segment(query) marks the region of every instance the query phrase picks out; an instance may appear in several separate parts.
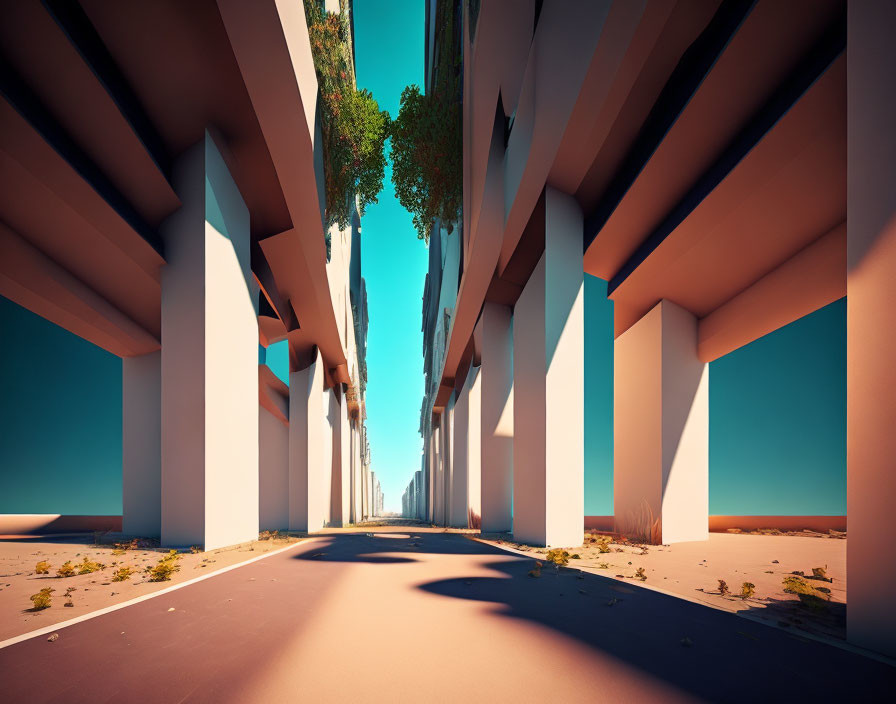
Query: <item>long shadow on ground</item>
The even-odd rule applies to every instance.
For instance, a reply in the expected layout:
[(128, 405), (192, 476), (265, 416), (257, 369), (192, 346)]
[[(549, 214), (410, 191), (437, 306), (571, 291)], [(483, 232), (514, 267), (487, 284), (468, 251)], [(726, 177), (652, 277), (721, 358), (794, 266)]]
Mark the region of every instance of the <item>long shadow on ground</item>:
[(377, 536), (375, 532), (333, 535), (330, 543), (297, 555), (296, 559), (341, 562), (403, 562), (419, 560), (416, 554), (457, 554), (493, 555), (503, 558), (487, 564), (501, 576), (489, 577), (464, 576), (422, 584), (420, 589), (440, 596), (494, 603), (500, 616), (530, 621), (572, 637), (588, 647), (613, 656), (698, 697), (714, 702), (802, 701), (890, 701), (896, 682), (896, 668), (841, 648), (645, 588), (572, 569), (557, 569), (547, 563), (538, 578), (528, 576), (534, 561), (455, 534), (415, 532), (411, 527), (400, 537)]

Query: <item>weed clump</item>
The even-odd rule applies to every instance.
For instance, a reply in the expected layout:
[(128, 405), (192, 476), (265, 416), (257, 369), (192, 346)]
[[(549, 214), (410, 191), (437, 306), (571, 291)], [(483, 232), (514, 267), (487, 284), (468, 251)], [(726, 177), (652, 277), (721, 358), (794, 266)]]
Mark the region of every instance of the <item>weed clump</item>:
[(721, 579), (718, 580), (719, 588), (719, 593), (724, 596), (730, 594), (730, 591), (726, 581)]
[(37, 563), (35, 567), (35, 574), (48, 574), (51, 567), (50, 563), (46, 560), (42, 560)]
[(66, 561), (56, 572), (57, 576), (61, 578), (65, 578), (75, 576), (76, 572), (74, 567), (70, 561)]
[(170, 580), (172, 575), (181, 568), (176, 562), (181, 558), (177, 550), (171, 549), (157, 564), (146, 568), (146, 571), (149, 575), (149, 581), (157, 582)]
[(834, 580), (827, 576), (826, 570), (826, 566), (824, 567), (816, 567), (812, 568), (812, 573), (814, 578), (824, 581), (831, 582)]
[(51, 607), (51, 593), (56, 590), (47, 587), (42, 589), (36, 594), (32, 595), (30, 598), (33, 604), (32, 611), (38, 611)]
[(548, 551), (546, 555), (546, 559), (558, 566), (563, 566), (569, 563), (570, 553), (562, 549), (556, 548)]
[(99, 571), (105, 568), (105, 565), (91, 560), (85, 555), (82, 562), (79, 566), (78, 574), (88, 574)]
[(72, 607), (74, 606), (72, 598), (72, 592), (76, 589), (70, 586), (66, 591), (64, 596), (66, 600), (63, 607)]
[(830, 601), (830, 590), (821, 586), (817, 588), (809, 584), (799, 577), (790, 575), (784, 577), (783, 584), (785, 592), (797, 595), (802, 605), (808, 608), (816, 610), (823, 610), (827, 608), (827, 602)]
[(642, 581), (647, 581), (647, 576), (644, 567), (638, 567), (635, 573), (635, 578), (636, 578)]
[(135, 569), (130, 566), (122, 566), (117, 569), (114, 573), (112, 579), (113, 582), (121, 582), (130, 579)]
[(743, 582), (741, 589), (741, 598), (745, 600), (754, 596), (755, 590), (755, 585), (750, 582)]

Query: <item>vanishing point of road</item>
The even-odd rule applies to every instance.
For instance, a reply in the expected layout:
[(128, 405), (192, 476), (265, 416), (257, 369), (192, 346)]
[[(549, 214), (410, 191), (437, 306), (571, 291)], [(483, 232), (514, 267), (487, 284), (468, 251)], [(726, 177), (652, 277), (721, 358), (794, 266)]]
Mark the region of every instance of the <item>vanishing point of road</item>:
[(61, 629), (54, 643), (41, 635), (0, 650), (0, 700), (7, 702), (241, 702), (590, 702), (888, 701), (896, 684), (896, 669), (853, 652), (641, 587), (574, 570), (544, 569), (540, 579), (527, 576), (533, 561), (457, 534), (415, 526), (388, 526), (322, 534), (269, 557), (145, 601)]

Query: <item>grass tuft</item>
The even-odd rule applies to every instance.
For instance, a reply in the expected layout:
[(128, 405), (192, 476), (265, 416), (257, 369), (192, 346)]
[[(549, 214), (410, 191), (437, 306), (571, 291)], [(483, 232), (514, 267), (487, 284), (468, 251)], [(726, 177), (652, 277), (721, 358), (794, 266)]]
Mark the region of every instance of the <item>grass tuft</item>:
[(105, 565), (91, 560), (85, 555), (82, 562), (79, 566), (78, 574), (88, 574), (99, 571), (105, 568)]
[(47, 560), (42, 560), (37, 563), (35, 567), (35, 574), (48, 574), (51, 567), (51, 565)]
[(119, 582), (127, 580), (131, 577), (134, 572), (134, 568), (130, 566), (124, 566), (117, 568), (114, 573), (112, 579), (113, 582)]
[(51, 607), (51, 595), (54, 589), (47, 587), (42, 589), (36, 594), (32, 595), (30, 598), (33, 604), (32, 611), (38, 611)]
[(555, 565), (562, 566), (568, 564), (570, 557), (570, 553), (562, 549), (556, 548), (548, 551), (546, 555), (546, 560), (555, 564)]
[(57, 576), (61, 578), (66, 578), (74, 576), (76, 575), (75, 569), (71, 562), (72, 561), (66, 561), (56, 572)]

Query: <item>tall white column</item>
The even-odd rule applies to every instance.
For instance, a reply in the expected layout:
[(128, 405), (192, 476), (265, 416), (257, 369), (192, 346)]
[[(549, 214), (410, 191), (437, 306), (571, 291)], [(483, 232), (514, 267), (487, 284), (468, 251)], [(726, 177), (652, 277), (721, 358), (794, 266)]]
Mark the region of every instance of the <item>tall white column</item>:
[(572, 197), (548, 187), (545, 196), (545, 243), (544, 252), (515, 306), (513, 326), (514, 425), (513, 470), (513, 532), (516, 539), (532, 545), (581, 545), (584, 528), (584, 405), (582, 380), (584, 371), (584, 320), (582, 239), (583, 223), (581, 210)]
[(512, 529), (513, 475), (513, 343), (510, 308), (492, 303), (485, 303), (479, 322), (479, 337), (481, 341), (481, 367), (480, 371), (481, 403), (481, 518), (483, 532), (506, 532)]
[(122, 359), (123, 384), (122, 415), (122, 465), (123, 531), (126, 535), (160, 537), (161, 530), (161, 350), (141, 356)]
[(851, 0), (848, 5), (848, 89), (847, 344), (847, 482), (849, 607), (847, 613), (847, 639), (853, 643), (896, 658), (896, 610), (892, 607), (891, 586), (896, 580), (896, 564), (891, 555), (896, 533), (892, 507), (896, 504), (896, 371), (893, 357), (896, 310), (896, 201), (893, 194), (896, 181), (896, 94), (893, 90), (893, 67), (896, 63), (896, 4), (871, 0)]
[(457, 399), (454, 409), (451, 479), (450, 498), (450, 509), (448, 523), (452, 527), (466, 528), (468, 523), (468, 474), (469, 396), (467, 384), (465, 383)]
[(329, 519), (329, 491), (330, 473), (324, 463), (324, 424), (326, 420), (323, 409), (324, 392), (323, 385), (323, 361), (315, 348), (311, 364), (304, 369), (290, 372), (289, 397), (290, 409), (289, 444), (289, 529), (296, 531), (319, 531)]
[(345, 405), (345, 398), (339, 399), (334, 388), (329, 391), (332, 453), (331, 458), (332, 478), (331, 513), (329, 525), (338, 527), (348, 525), (350, 521), (349, 505), (351, 493), (349, 468), (348, 427), (348, 420)]
[(261, 530), (282, 530), (289, 526), (289, 428), (277, 417), (259, 404), (258, 411), (259, 433), (259, 526)]
[(249, 213), (219, 151), (209, 133), (179, 159), (174, 172), (174, 185), (183, 206), (161, 226), (167, 263), (162, 272), (161, 301), (162, 333), (162, 542), (166, 545), (198, 545), (210, 549), (258, 538), (258, 427), (257, 312), (258, 290), (250, 268)]
[(443, 448), (444, 436), (443, 432), (444, 414), (440, 414), (437, 426), (433, 430), (432, 436), (433, 448), (433, 477), (434, 481), (433, 488), (433, 524), (438, 525), (445, 525), (444, 498), (444, 456)]
[(709, 379), (708, 366), (697, 357), (697, 320), (693, 315), (676, 304), (663, 300), (615, 341), (614, 387), (614, 508), (616, 529), (624, 535), (653, 543), (670, 543), (708, 539), (708, 507)]

